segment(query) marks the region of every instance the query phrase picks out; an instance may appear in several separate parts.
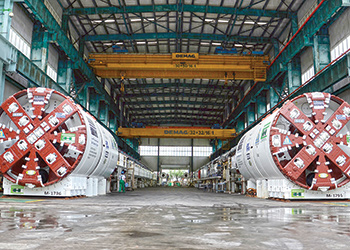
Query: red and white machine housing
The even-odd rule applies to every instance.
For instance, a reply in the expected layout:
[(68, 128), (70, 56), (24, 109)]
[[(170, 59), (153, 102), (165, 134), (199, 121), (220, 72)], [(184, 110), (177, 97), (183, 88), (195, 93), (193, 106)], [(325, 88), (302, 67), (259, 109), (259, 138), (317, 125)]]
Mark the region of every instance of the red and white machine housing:
[(269, 197), (289, 199), (329, 199), (350, 198), (350, 154), (350, 122), (350, 105), (338, 97), (325, 93), (316, 92), (304, 94), (286, 102), (282, 107), (267, 117), (243, 136), (237, 145), (236, 154), (233, 159), (235, 165), (248, 182), (246, 188), (256, 188), (258, 197), (265, 198)]
[(83, 195), (92, 196), (106, 193), (106, 180), (113, 171), (117, 164), (118, 150), (116, 142), (112, 135), (70, 98), (52, 89), (40, 88), (33, 88), (21, 91), (10, 97), (1, 105), (0, 112), (0, 164), (4, 179), (4, 194), (8, 195), (65, 196), (72, 196)]

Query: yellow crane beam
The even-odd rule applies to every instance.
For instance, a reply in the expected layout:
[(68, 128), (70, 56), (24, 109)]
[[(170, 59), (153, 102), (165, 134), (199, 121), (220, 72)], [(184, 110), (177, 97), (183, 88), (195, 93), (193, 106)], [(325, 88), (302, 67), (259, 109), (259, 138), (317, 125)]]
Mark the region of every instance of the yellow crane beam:
[(226, 140), (233, 139), (236, 133), (235, 129), (220, 129), (198, 128), (193, 127), (185, 128), (187, 127), (181, 128), (137, 128), (124, 128), (120, 127), (117, 132), (117, 136), (125, 138), (185, 138), (208, 139), (217, 139)]
[(269, 63), (269, 56), (233, 55), (200, 55), (196, 53), (151, 54), (131, 54), (109, 53), (97, 53), (89, 55), (89, 64), (93, 69), (95, 74), (103, 78), (157, 78), (180, 79), (220, 79), (266, 81), (266, 69)]

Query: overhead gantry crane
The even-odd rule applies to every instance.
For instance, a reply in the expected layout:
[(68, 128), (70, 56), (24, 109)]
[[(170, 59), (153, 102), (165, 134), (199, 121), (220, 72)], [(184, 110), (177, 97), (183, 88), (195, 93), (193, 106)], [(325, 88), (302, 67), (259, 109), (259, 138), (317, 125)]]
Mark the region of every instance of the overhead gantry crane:
[(193, 127), (157, 127), (135, 128), (124, 128), (120, 127), (117, 132), (117, 136), (125, 138), (181, 138), (204, 139), (213, 139), (228, 140), (233, 139), (236, 135), (235, 129), (216, 129)]
[(101, 53), (89, 54), (89, 64), (93, 69), (95, 74), (103, 78), (156, 78), (179, 79), (214, 79), (237, 80), (243, 80), (266, 81), (266, 69), (269, 63), (269, 56), (243, 55), (201, 55), (197, 53), (183, 53), (161, 54), (147, 54)]

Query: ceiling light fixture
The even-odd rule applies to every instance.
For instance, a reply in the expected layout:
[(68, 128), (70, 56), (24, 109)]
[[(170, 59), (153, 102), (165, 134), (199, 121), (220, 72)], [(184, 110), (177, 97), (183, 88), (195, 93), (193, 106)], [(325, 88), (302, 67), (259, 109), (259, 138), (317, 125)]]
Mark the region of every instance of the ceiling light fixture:
[(260, 25), (265, 25), (268, 23), (266, 22), (261, 22), (249, 21), (245, 21), (244, 24), (253, 25), (257, 24)]
[(117, 22), (113, 19), (107, 19), (105, 20), (92, 20), (92, 23), (102, 23), (102, 22), (106, 23), (110, 23)]
[(225, 19), (219, 19), (218, 22), (221, 23), (227, 23), (231, 20)]

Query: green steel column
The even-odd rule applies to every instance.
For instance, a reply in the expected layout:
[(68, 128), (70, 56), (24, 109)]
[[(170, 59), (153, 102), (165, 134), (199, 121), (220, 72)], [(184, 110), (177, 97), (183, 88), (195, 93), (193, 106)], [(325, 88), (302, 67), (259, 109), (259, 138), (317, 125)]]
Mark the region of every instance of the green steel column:
[(138, 149), (139, 143), (138, 139), (133, 138), (131, 139), (126, 139), (127, 144), (135, 151), (138, 152)]
[(327, 28), (322, 28), (314, 37), (314, 44), (313, 48), (314, 60), (314, 67), (315, 73), (319, 72), (321, 70), (331, 62), (330, 47), (330, 42), (328, 30)]
[(13, 1), (11, 0), (4, 0), (0, 1), (0, 33), (7, 39), (9, 39), (10, 34), (11, 20), (13, 12)]
[(85, 85), (82, 89), (78, 94), (78, 99), (81, 105), (87, 108), (89, 107), (87, 107), (88, 99), (88, 86)]
[(140, 152), (139, 151), (140, 140), (135, 138), (134, 141), (135, 141), (134, 144), (134, 149), (136, 152)]
[(96, 93), (94, 89), (92, 88), (88, 88), (88, 109), (92, 115), (93, 113), (93, 115), (98, 118), (99, 116), (99, 111), (100, 95)]
[(114, 112), (110, 111), (109, 114), (109, 127), (112, 131), (116, 132), (117, 130), (117, 120), (116, 116)]
[(274, 40), (273, 42), (274, 52), (274, 57), (278, 57), (276, 56), (278, 55), (280, 50), (279, 49), (279, 44), (278, 40)]
[(237, 133), (238, 133), (244, 130), (245, 126), (245, 113), (243, 113), (238, 117), (237, 122), (237, 124), (235, 130), (236, 128)]
[(258, 118), (265, 114), (267, 111), (267, 100), (266, 91), (262, 91), (257, 97), (256, 105), (256, 109), (257, 117)]
[(48, 57), (49, 37), (49, 34), (42, 25), (43, 24), (39, 21), (34, 22), (32, 37), (31, 56), (31, 60), (41, 69), (46, 73)]
[(72, 64), (71, 60), (68, 60), (64, 57), (60, 57), (58, 64), (57, 81), (58, 84), (64, 89), (68, 92), (70, 92), (70, 88), (72, 81), (73, 70), (72, 69)]
[(223, 140), (219, 139), (217, 141), (217, 147), (219, 150), (222, 146), (222, 141)]
[(212, 149), (213, 154), (216, 150), (216, 144), (215, 146), (216, 140), (215, 139), (211, 139), (210, 142), (210, 144), (212, 148)]
[(61, 28), (64, 32), (67, 36), (68, 28), (68, 24), (69, 16), (67, 15), (62, 15)]
[(108, 123), (108, 107), (109, 105), (104, 101), (100, 101), (98, 107), (98, 119), (108, 127), (109, 126)]
[(288, 69), (287, 73), (288, 77), (288, 85), (289, 93), (293, 92), (296, 89), (301, 85), (301, 67), (300, 56), (296, 55), (288, 64)]
[(0, 59), (0, 106), (3, 103), (4, 99), (5, 82), (5, 75), (4, 64)]
[(247, 108), (247, 122), (248, 126), (254, 122), (256, 120), (255, 117), (256, 112), (255, 107), (255, 103), (250, 103)]
[(293, 35), (297, 32), (299, 28), (298, 25), (298, 20), (297, 15), (294, 15), (292, 19), (291, 17), (291, 27)]
[(78, 52), (81, 57), (83, 57), (85, 44), (85, 41), (83, 37), (80, 37), (79, 44), (79, 48)]
[(271, 85), (269, 90), (270, 102), (270, 109), (276, 105), (277, 105), (277, 104), (279, 101), (279, 97), (278, 95), (272, 86)]

